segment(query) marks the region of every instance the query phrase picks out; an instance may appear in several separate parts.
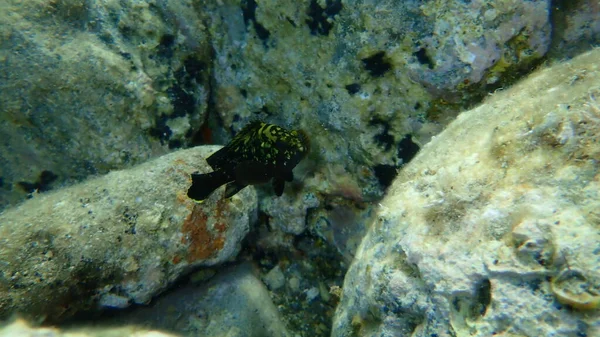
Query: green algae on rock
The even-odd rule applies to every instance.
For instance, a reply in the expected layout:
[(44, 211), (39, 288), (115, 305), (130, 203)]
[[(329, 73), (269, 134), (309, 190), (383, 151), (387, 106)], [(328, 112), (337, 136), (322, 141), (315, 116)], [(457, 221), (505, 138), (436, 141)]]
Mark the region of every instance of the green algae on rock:
[(185, 273), (196, 267), (215, 265), (229, 260), (238, 253), (241, 241), (248, 232), (250, 224), (255, 217), (257, 201), (254, 189), (247, 189), (228, 200), (222, 200), (215, 195), (200, 205), (187, 198), (185, 192), (190, 183), (189, 174), (199, 169), (206, 170), (205, 158), (220, 147), (214, 146), (202, 146), (172, 153), (127, 170), (117, 171), (64, 189), (35, 196), (17, 207), (11, 208), (0, 214), (0, 317), (5, 318), (15, 313), (52, 322), (61, 321), (80, 311), (107, 308), (124, 308), (133, 303), (147, 303)]

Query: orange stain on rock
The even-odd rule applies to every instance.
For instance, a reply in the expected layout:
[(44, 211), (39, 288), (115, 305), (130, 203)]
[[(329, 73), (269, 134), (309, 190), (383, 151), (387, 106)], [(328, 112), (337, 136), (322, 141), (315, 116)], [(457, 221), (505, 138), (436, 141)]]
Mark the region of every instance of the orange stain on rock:
[(227, 225), (224, 223), (216, 223), (214, 227), (217, 231), (217, 232), (222, 233), (226, 231), (227, 229)]
[(220, 199), (217, 201), (216, 210), (216, 219), (222, 221), (223, 219), (224, 213), (226, 213), (229, 209), (229, 202), (224, 199)]
[(224, 219), (225, 214), (229, 209), (229, 202), (223, 199), (221, 199), (217, 202), (216, 211), (216, 221), (217, 221), (214, 226), (215, 230), (220, 233), (224, 233), (227, 229), (228, 228), (227, 224), (226, 219)]
[(182, 191), (178, 191), (176, 194), (176, 200), (181, 204), (183, 204), (190, 207), (188, 207), (191, 211), (192, 209), (192, 204), (189, 203), (189, 197), (188, 197), (186, 192)]
[(224, 231), (221, 225), (215, 223), (214, 230), (209, 229), (208, 216), (204, 211), (201, 206), (196, 204), (190, 214), (184, 222), (182, 229), (182, 233), (186, 235), (182, 238), (182, 242), (189, 245), (187, 258), (188, 262), (207, 259), (213, 257), (224, 247), (225, 239), (223, 235)]
[(178, 255), (177, 255), (173, 257), (172, 262), (174, 264), (179, 264), (181, 262), (182, 258)]

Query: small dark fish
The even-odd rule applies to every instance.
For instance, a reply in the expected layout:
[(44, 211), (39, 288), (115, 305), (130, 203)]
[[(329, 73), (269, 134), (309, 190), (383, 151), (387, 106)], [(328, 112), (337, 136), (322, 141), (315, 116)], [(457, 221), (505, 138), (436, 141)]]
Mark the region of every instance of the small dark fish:
[(247, 186), (266, 183), (272, 179), (273, 187), (277, 196), (281, 196), (283, 192), (285, 183), (293, 180), (293, 168), (309, 153), (310, 145), (307, 135), (301, 130), (293, 130), (289, 131), (279, 126), (258, 121), (254, 121), (246, 126), (225, 146), (210, 156), (206, 160), (214, 171), (206, 174), (192, 173), (192, 185), (188, 190), (187, 196), (197, 201), (201, 201), (207, 198), (211, 193), (226, 183), (225, 198), (231, 197)]

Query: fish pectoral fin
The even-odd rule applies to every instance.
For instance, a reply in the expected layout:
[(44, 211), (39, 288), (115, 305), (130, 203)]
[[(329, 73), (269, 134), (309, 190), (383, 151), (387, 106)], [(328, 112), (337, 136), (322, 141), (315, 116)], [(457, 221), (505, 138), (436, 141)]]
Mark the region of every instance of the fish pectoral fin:
[(285, 182), (283, 179), (279, 178), (274, 178), (272, 183), (275, 193), (278, 197), (282, 195), (284, 190)]
[(224, 197), (226, 198), (230, 198), (247, 186), (246, 184), (242, 184), (237, 182), (238, 181), (234, 181), (227, 184)]
[(241, 184), (247, 185), (251, 185), (262, 184), (268, 182), (271, 178), (271, 174), (269, 168), (264, 164), (256, 161), (249, 160), (243, 161), (237, 164), (235, 168), (235, 173), (236, 181)]
[(202, 201), (209, 197), (216, 189), (232, 180), (228, 175), (221, 171), (214, 171), (206, 174), (194, 173), (191, 174), (192, 180), (192, 184), (188, 190), (187, 195), (188, 197), (197, 201)]

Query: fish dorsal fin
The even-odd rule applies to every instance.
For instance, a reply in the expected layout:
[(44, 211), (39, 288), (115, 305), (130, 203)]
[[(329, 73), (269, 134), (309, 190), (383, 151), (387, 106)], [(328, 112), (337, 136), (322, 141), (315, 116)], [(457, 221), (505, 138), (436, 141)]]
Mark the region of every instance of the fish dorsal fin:
[(239, 158), (239, 154), (244, 151), (249, 147), (252, 147), (257, 137), (258, 131), (265, 123), (259, 120), (254, 120), (245, 126), (232, 138), (230, 142), (221, 149), (214, 153), (206, 159), (209, 165), (215, 170), (229, 165), (232, 158)]

